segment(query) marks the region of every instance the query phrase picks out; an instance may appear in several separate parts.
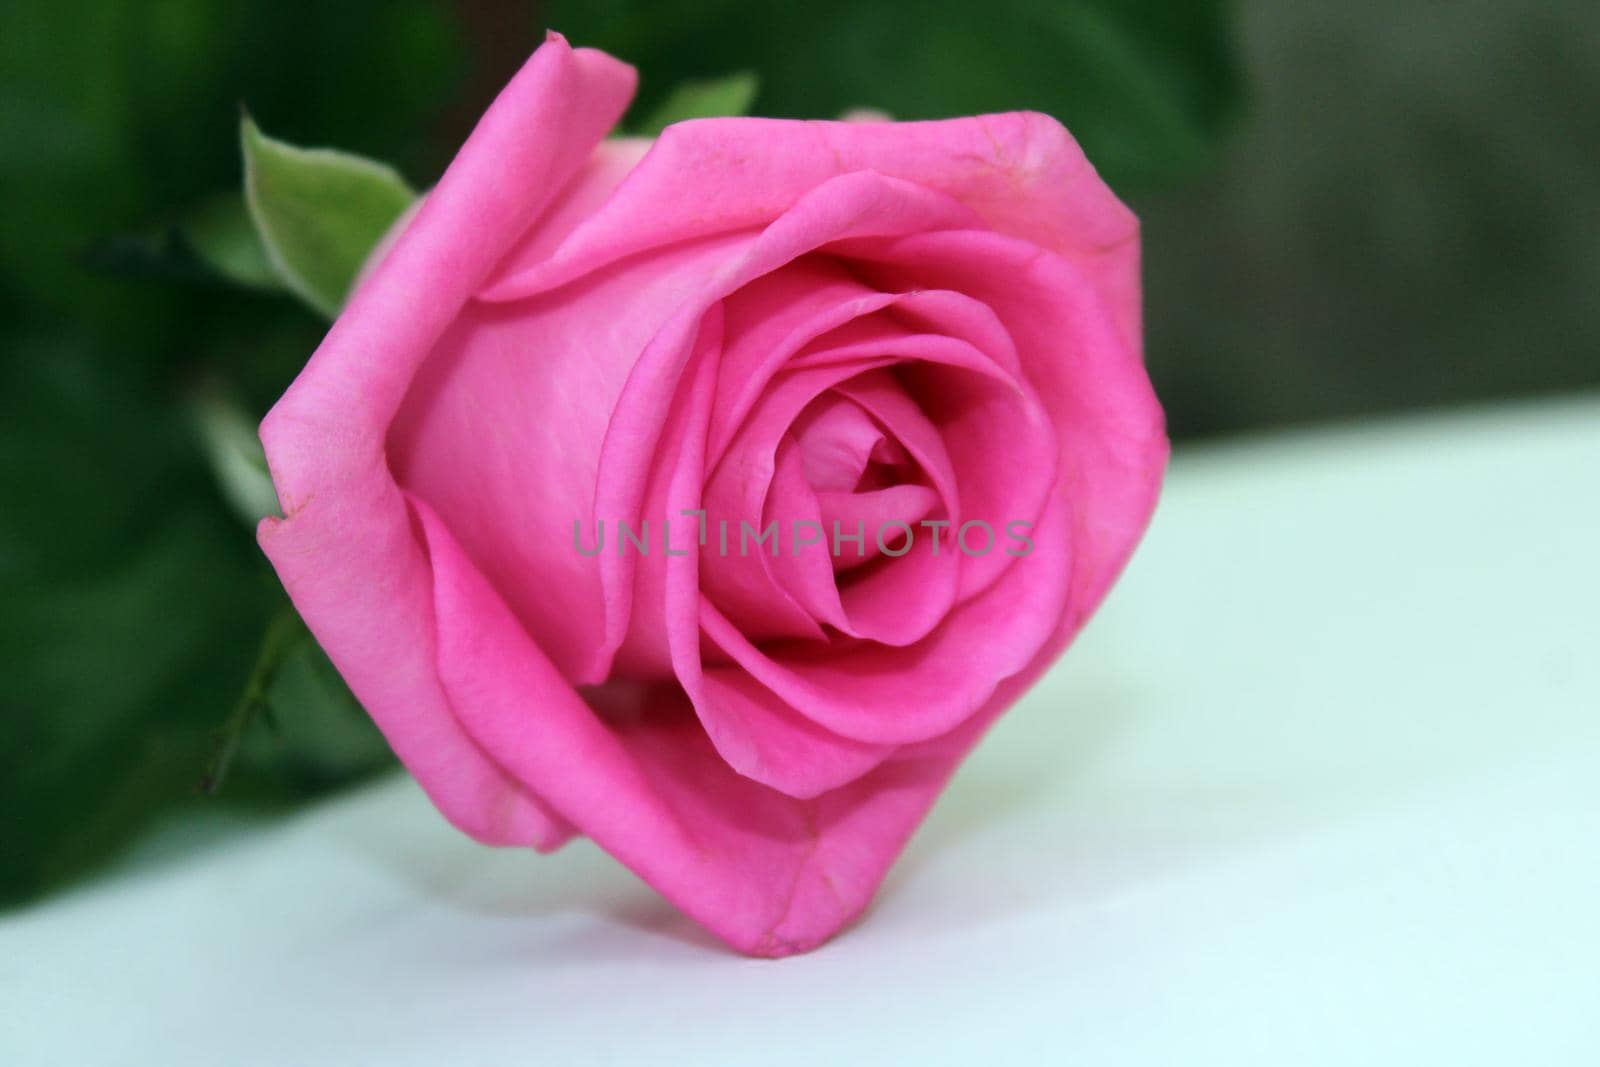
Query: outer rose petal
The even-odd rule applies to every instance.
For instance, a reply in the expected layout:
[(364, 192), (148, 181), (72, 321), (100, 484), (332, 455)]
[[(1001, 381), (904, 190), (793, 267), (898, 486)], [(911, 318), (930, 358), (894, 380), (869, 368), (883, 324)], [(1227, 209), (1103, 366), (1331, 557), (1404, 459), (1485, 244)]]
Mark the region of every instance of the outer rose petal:
[[(705, 119), (671, 125), (602, 209), (572, 232), (547, 261), (521, 274), (501, 275), (490, 298), (517, 298), (642, 250), (683, 239), (767, 224), (824, 181), (851, 172), (870, 171), (911, 181), (962, 201), (998, 232), (1025, 238), (1081, 266), (1131, 342), (1139, 343), (1138, 220), (1100, 180), (1073, 138), (1055, 119), (1038, 113), (1022, 112), (892, 124), (736, 118)], [(695, 211), (661, 211), (662, 204), (696, 205)]]
[(400, 756), (446, 816), (466, 832), (487, 842), (555, 847), (571, 833), (571, 826), (480, 749), (458, 723), (436, 676), (431, 572), (385, 458), (385, 433), (421, 362), (483, 278), (577, 171), (626, 107), (635, 84), (633, 69), (597, 51), (572, 49), (552, 34), (496, 100), (410, 225), (357, 292), (299, 378), (263, 421), (262, 437), (285, 518), (264, 520), (257, 536), (302, 616)]
[[(604, 621), (599, 558), (574, 549), (574, 521), (582, 520), (583, 542), (593, 543), (592, 515), (601, 445), (616, 401), (641, 350), (681, 301), (681, 293), (704, 283), (736, 250), (722, 239), (688, 243), (620, 265), (514, 307), (470, 302), (447, 330), (419, 371), (388, 437), (388, 463), (398, 484), (436, 509), (535, 639), (568, 678), (579, 684), (604, 682), (610, 665), (600, 648)], [(611, 527), (605, 552), (613, 555), (617, 529)]]
[(866, 776), (815, 799), (797, 800), (740, 776), (718, 756), (682, 696), (668, 686), (640, 693), (625, 723), (607, 724), (567, 684), (432, 514), (418, 506), (435, 579), (440, 677), (472, 736), (559, 810), (580, 821), (584, 832), (693, 918), (745, 953), (775, 957), (807, 950), (831, 936), (860, 912), (982, 725), (974, 722), (936, 743), (902, 749)]

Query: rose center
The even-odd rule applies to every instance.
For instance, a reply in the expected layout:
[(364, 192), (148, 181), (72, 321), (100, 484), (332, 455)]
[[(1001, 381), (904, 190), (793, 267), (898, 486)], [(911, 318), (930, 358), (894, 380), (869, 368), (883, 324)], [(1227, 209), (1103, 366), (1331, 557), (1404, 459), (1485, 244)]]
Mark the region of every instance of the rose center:
[(789, 434), (797, 448), (807, 483), (815, 495), (833, 570), (841, 574), (881, 558), (886, 548), (892, 555), (907, 541), (907, 531), (938, 508), (938, 496), (907, 449), (870, 413), (853, 398), (831, 390), (818, 397), (797, 418)]

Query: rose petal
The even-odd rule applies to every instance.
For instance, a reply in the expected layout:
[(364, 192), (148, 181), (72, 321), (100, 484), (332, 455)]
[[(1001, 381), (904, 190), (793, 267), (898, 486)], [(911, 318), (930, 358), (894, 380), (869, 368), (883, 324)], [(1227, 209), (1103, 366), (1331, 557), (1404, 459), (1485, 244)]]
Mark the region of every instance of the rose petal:
[(571, 49), (557, 36), (540, 48), (497, 99), (409, 226), (333, 326), (307, 367), (267, 417), (260, 431), (286, 518), (263, 520), (257, 536), (301, 614), (345, 679), (442, 812), (462, 830), (487, 842), (555, 847), (571, 828), (522, 783), (508, 775), (462, 729), (435, 675), (432, 592), (427, 563), (383, 454), (387, 428), (421, 361), (495, 262), (579, 167), (626, 106), (635, 81), (632, 69), (598, 52)]
[[(613, 408), (640, 349), (680, 304), (682, 290), (703, 284), (730, 251), (715, 244), (697, 244), (664, 251), (514, 307), (469, 303), (424, 364), (389, 435), (389, 461), (398, 482), (439, 511), (536, 639), (568, 677), (585, 684), (604, 680), (611, 658), (601, 654), (604, 620), (600, 579), (601, 555), (616, 555), (621, 532), (613, 521), (598, 526), (593, 519), (601, 447)], [(629, 309), (597, 330), (596, 309), (623, 306)], [(651, 538), (659, 548), (659, 525), (653, 521)]]
[(881, 241), (858, 242), (850, 251), (871, 281), (892, 288), (918, 284), (961, 289), (994, 308), (1011, 331), (1028, 377), (1048, 411), (1059, 442), (1061, 461), (1059, 481), (1074, 504), (1074, 564), (1070, 605), (1079, 619), (1088, 617), (1110, 586), (1152, 513), (1168, 452), (1163, 413), (1143, 369), (1139, 340), (1123, 329), (1117, 310), (1099, 295), (1080, 265), (1012, 237), (974, 232), (945, 232)]
[(924, 640), (900, 648), (867, 641), (819, 648), (796, 643), (756, 647), (707, 600), (701, 604), (701, 622), (708, 638), (733, 659), (734, 665), (709, 667), (706, 672), (744, 670), (801, 714), (841, 736), (878, 744), (903, 744), (931, 739), (950, 730), (985, 704), (998, 681), (1023, 668), (1055, 630), (1065, 610), (1074, 548), (1069, 535), (1070, 517), (1066, 501), (1057, 494), (1050, 499), (1033, 532), (1035, 551), (1017, 559), (990, 588), (956, 606)]
[[(896, 357), (881, 355), (860, 361), (838, 360), (782, 373), (772, 383), (705, 484), (708, 514), (727, 514), (763, 529), (776, 522), (779, 550), (775, 556), (762, 550), (740, 551), (705, 559), (704, 586), (713, 603), (736, 611), (746, 637), (777, 636), (779, 628), (767, 625), (763, 605), (786, 598), (817, 620), (848, 634), (903, 645), (919, 639), (944, 615), (955, 597), (961, 561), (952, 553), (936, 556), (927, 537), (868, 586), (842, 595), (834, 574), (831, 525), (823, 525), (819, 501), (805, 474), (799, 448), (787, 444), (789, 431), (806, 408), (829, 390), (846, 390)], [(890, 409), (898, 441), (927, 474), (945, 515), (959, 514), (957, 487), (941, 438), (908, 401)], [(797, 547), (797, 530), (822, 539), (804, 551)], [(887, 587), (899, 598), (896, 610), (888, 611), (880, 593)], [(758, 574), (780, 592), (763, 597)], [(731, 582), (739, 583), (740, 596), (728, 596)]]
[[(842, 738), (821, 729), (744, 678), (706, 680), (701, 668), (699, 553), (686, 551), (678, 555), (643, 555), (635, 572), (636, 601), (629, 635), (617, 657), (618, 670), (632, 676), (674, 678), (682, 685), (714, 747), (731, 768), (792, 796), (813, 796), (859, 777), (878, 765), (891, 748)], [(678, 528), (683, 535), (661, 543), (692, 544), (693, 532), (683, 513), (701, 504), (705, 430), (714, 393), (721, 343), (722, 314), (716, 307), (703, 320), (681, 401), (669, 417), (662, 442), (661, 459), (652, 470), (647, 496), (647, 514), (667, 517), (668, 529)]]
[(549, 259), (562, 242), (609, 199), (620, 184), (648, 152), (653, 143), (649, 138), (611, 137), (597, 145), (579, 172), (561, 191), (497, 266), (485, 285), (492, 287), (502, 278), (533, 269)]
[(718, 377), (718, 399), (714, 406), (708, 441), (708, 453), (713, 464), (722, 456), (732, 438), (761, 397), (772, 376), (791, 362), (804, 346), (855, 318), (874, 313), (900, 299), (898, 294), (871, 289), (848, 272), (840, 262), (828, 257), (804, 256), (741, 287), (725, 299), (726, 342)]
[[(660, 439), (705, 312), (730, 293), (823, 243), (857, 237), (882, 237), (971, 224), (971, 213), (955, 201), (916, 185), (868, 172), (833, 179), (814, 189), (752, 241), (742, 255), (731, 261), (713, 284), (685, 303), (642, 352), (616, 405), (603, 445), (595, 508), (597, 520), (637, 522)], [(606, 642), (601, 654), (611, 656), (624, 640), (633, 603), (633, 576), (637, 555), (599, 556), (606, 609)]]
[[(794, 361), (797, 368), (898, 357), (897, 374), (917, 395), (913, 405), (902, 388), (857, 394), (862, 380), (838, 387), (893, 429), (903, 422), (928, 426), (917, 438), (925, 442), (938, 440), (941, 459), (931, 468), (925, 454), (918, 456), (950, 505), (945, 516), (952, 523), (944, 539), (953, 543), (966, 522), (987, 523), (993, 537), (1000, 540), (1011, 521), (1034, 523), (1055, 480), (1058, 445), (1045, 410), (1026, 378), (1005, 372), (1010, 341), (997, 359), (956, 337), (905, 332), (893, 314), (857, 319), (814, 343)], [(1011, 558), (1000, 551), (962, 557), (959, 596), (968, 598), (993, 583), (1008, 566)], [(928, 308), (929, 301), (906, 296), (907, 306)], [(982, 543), (983, 527), (973, 527), (974, 546)], [(958, 487), (960, 507), (953, 506)]]
[[(871, 124), (743, 118), (700, 119), (670, 126), (610, 202), (573, 232), (544, 265), (505, 279), (489, 294), (492, 299), (513, 299), (556, 284), (645, 249), (705, 235), (765, 225), (833, 177), (863, 170), (910, 181), (953, 197), (975, 210), (985, 226), (1052, 250), (1079, 267), (1130, 343), (1139, 344), (1138, 221), (1101, 181), (1070, 134), (1054, 118), (1029, 111), (926, 122)], [(695, 211), (662, 211), (661, 204), (696, 205)]]
[(804, 951), (827, 939), (860, 912), (982, 724), (974, 723), (935, 744), (897, 753), (857, 781), (808, 801), (790, 797), (734, 772), (712, 746), (700, 725), (671, 686), (631, 690), (632, 706), (607, 720), (578, 697), (452, 540), (444, 524), (420, 504), (417, 509), (433, 570), (439, 676), (470, 735), (524, 784), (689, 915), (743, 952), (774, 957)]

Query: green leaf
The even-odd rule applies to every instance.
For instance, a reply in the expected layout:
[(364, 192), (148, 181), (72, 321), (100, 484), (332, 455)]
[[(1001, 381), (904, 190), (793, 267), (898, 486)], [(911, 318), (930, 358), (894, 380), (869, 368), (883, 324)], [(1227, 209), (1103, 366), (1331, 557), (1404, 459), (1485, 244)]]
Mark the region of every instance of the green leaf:
[(414, 200), (416, 195), (392, 167), (362, 157), (330, 149), (304, 149), (265, 136), (247, 115), (241, 121), (241, 142), (244, 159), (246, 203), (269, 260), (291, 290), (329, 318), (337, 314), (369, 253)]
[(758, 78), (752, 71), (741, 71), (717, 78), (685, 81), (678, 84), (654, 111), (637, 126), (637, 134), (654, 137), (672, 123), (700, 118), (743, 115), (747, 113), (758, 92)]
[(206, 389), (197, 394), (192, 403), (192, 410), (200, 440), (222, 493), (239, 516), (253, 528), (263, 517), (279, 514), (278, 502), (254, 421), (234, 402), (213, 389)]

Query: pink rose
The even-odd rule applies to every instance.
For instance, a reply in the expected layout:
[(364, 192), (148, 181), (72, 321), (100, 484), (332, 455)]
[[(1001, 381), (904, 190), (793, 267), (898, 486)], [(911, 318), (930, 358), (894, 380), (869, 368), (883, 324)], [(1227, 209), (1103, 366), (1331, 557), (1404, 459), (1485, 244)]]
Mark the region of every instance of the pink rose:
[(966, 751), (1060, 652), (1106, 592), (1150, 518), (1167, 452), (1162, 416), (1141, 363), (1137, 224), (1055, 120), (1028, 112), (908, 124), (715, 119), (673, 125), (654, 142), (603, 139), (630, 102), (632, 68), (552, 35), (498, 98), (440, 181), (364, 282), (261, 430), (285, 518), (264, 521), (259, 539), (304, 618), (414, 775), (451, 822), (483, 842), (550, 849), (586, 833), (690, 915), (744, 952), (777, 956), (814, 947), (858, 914)]

